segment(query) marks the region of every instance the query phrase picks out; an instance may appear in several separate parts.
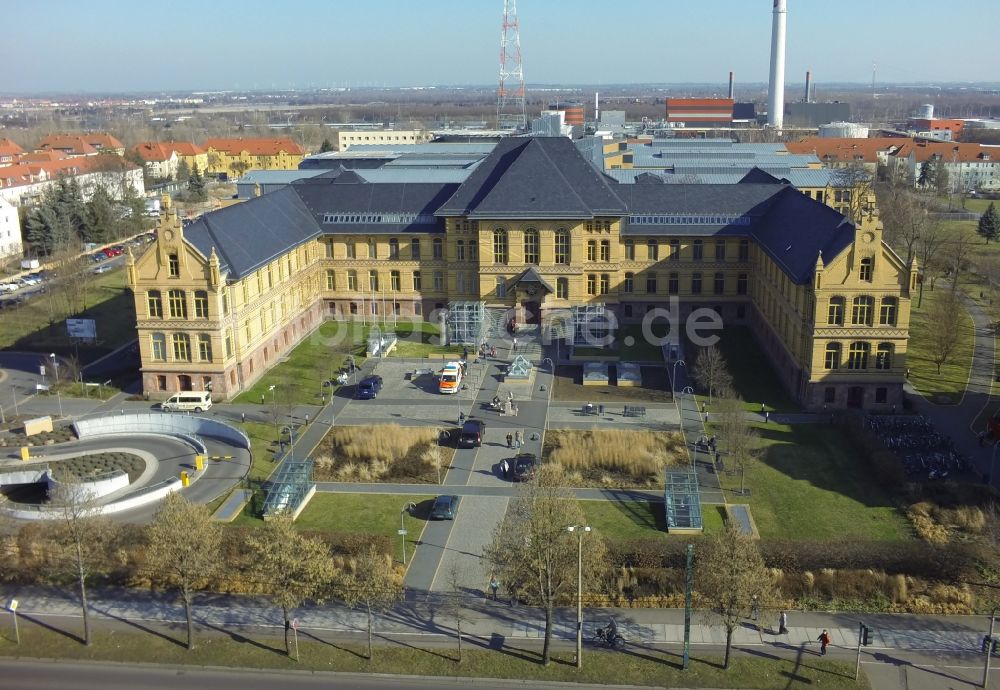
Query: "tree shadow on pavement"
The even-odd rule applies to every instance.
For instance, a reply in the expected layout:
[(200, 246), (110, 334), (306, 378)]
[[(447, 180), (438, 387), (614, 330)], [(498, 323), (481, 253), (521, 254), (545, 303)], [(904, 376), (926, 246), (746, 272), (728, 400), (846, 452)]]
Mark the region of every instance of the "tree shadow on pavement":
[(218, 631), (229, 636), (232, 641), (242, 644), (248, 644), (262, 650), (272, 652), (283, 657), (287, 656), (284, 648), (271, 646), (254, 640), (239, 633), (221, 626), (207, 623), (203, 623), (203, 627)]
[[(185, 642), (166, 633), (148, 626), (142, 625), (132, 620), (113, 613), (109, 610), (102, 610), (94, 607), (93, 610), (110, 619), (115, 620), (135, 628), (143, 632), (159, 637), (164, 640), (175, 644), (181, 647), (187, 647)], [(163, 622), (169, 629), (175, 629), (179, 627), (173, 623)]]
[[(632, 643), (630, 642), (622, 648), (618, 650), (621, 654), (657, 663), (662, 663), (676, 670), (681, 670), (683, 666), (682, 662), (677, 660), (681, 656), (676, 653), (660, 649), (647, 645)], [(635, 650), (642, 650), (647, 653), (641, 653)]]
[(970, 683), (968, 679), (942, 672), (936, 670), (930, 666), (922, 665), (918, 667), (908, 660), (897, 658), (881, 652), (872, 655), (872, 659), (879, 662), (893, 665), (897, 667), (910, 667), (929, 674), (939, 676), (946, 679), (963, 683)]

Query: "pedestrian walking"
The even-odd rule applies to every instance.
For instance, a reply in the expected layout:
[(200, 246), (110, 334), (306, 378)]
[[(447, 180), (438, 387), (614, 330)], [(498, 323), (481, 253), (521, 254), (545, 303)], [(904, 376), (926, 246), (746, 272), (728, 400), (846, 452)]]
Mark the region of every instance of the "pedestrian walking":
[(509, 432), (506, 436), (507, 447), (512, 449), (513, 445), (513, 435)]
[(466, 419), (464, 412), (460, 412), (459, 414), (458, 421), (459, 426), (463, 426), (464, 425), (465, 417)]
[(516, 450), (520, 448), (522, 444), (522, 435), (520, 430), (515, 430), (515, 437), (514, 441)]
[(510, 467), (507, 459), (503, 459), (500, 465), (502, 476), (504, 480), (507, 480), (509, 476)]
[(706, 415), (707, 411), (707, 407), (706, 403), (703, 402), (701, 407), (701, 411), (703, 415)]
[(492, 346), (490, 352), (490, 357), (492, 358), (496, 358), (497, 356), (497, 351), (495, 346)]
[(787, 616), (785, 611), (780, 611), (778, 623), (779, 627), (778, 634), (788, 634), (787, 623)]
[(493, 598), (495, 602), (497, 599), (497, 594), (500, 586), (499, 582), (495, 576), (491, 576), (491, 578), (489, 586), (492, 592)]
[(821, 648), (820, 652), (821, 656), (826, 654), (827, 647), (830, 643), (830, 638), (827, 630), (825, 628), (821, 633), (817, 639), (820, 643)]
[(598, 412), (599, 416), (603, 416), (604, 412), (604, 405), (599, 403), (598, 408)]
[(509, 390), (507, 394), (507, 400), (512, 403), (514, 398), (513, 394), (511, 390)]
[(512, 340), (512, 344), (511, 351), (513, 352), (517, 347), (517, 339), (515, 336)]
[(764, 418), (765, 424), (769, 423), (769, 411), (765, 411), (764, 414)]
[(463, 360), (467, 360), (469, 352), (468, 347), (466, 346), (464, 347), (463, 348), (463, 353), (462, 358)]
[(754, 622), (756, 628), (760, 631), (760, 626), (759, 622), (760, 614), (758, 597), (753, 594), (751, 602), (751, 610), (750, 612), (752, 621)]

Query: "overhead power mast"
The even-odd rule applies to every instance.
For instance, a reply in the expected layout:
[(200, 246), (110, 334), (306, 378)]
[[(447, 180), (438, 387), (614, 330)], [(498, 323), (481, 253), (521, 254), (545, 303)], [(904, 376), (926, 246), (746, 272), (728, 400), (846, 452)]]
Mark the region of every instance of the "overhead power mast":
[(504, 0), (504, 8), (501, 37), (499, 83), (497, 97), (497, 129), (506, 129), (525, 130), (527, 126), (525, 100), (525, 90), (519, 32), (519, 23), (516, 6), (516, 0)]

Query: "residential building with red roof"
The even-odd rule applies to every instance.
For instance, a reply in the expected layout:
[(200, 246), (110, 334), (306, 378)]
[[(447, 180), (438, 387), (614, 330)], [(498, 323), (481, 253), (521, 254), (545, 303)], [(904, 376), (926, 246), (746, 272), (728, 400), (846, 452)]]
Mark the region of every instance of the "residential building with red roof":
[(175, 151), (166, 144), (158, 142), (143, 142), (133, 146), (130, 150), (136, 157), (142, 161), (147, 175), (155, 179), (175, 179), (177, 174), (179, 159)]
[(267, 170), (295, 170), (307, 152), (289, 138), (213, 138), (207, 140), (205, 144), (208, 162), (208, 172), (221, 178), (240, 177), (245, 172), (252, 169)]
[(899, 149), (890, 156), (890, 165), (915, 181), (919, 181), (921, 166), (927, 162), (941, 161), (948, 173), (949, 184), (954, 191), (962, 191), (983, 190), (987, 191), (1000, 190), (1000, 146), (988, 146), (975, 143), (940, 142), (907, 139)]
[(189, 171), (193, 171), (196, 166), (200, 173), (207, 173), (208, 165), (208, 154), (205, 149), (191, 142), (167, 142), (163, 144), (175, 152), (179, 160), (186, 162)]
[(97, 186), (104, 187), (112, 197), (118, 199), (123, 198), (126, 188), (130, 187), (140, 196), (145, 193), (142, 169), (114, 154), (46, 159), (44, 154), (26, 154), (26, 156), (39, 156), (42, 160), (24, 162), (0, 168), (0, 198), (16, 206), (36, 204), (47, 188), (62, 176), (74, 176), (79, 183), (85, 200), (89, 200)]
[(24, 154), (24, 150), (19, 145), (7, 138), (0, 138), (0, 166), (11, 165), (17, 161), (19, 157)]
[(44, 137), (36, 147), (36, 151), (53, 150), (63, 151), (69, 157), (92, 156), (101, 153), (124, 155), (124, 145), (112, 135), (105, 133), (89, 133), (87, 134), (54, 134)]

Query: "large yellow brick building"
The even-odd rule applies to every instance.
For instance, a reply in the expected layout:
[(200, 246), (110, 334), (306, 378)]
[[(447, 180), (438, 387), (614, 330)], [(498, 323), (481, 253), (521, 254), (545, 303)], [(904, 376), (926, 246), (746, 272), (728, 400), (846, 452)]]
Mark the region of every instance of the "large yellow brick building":
[(239, 177), (248, 170), (295, 170), (306, 154), (304, 150), (290, 138), (247, 138), (215, 138), (207, 140), (204, 146), (209, 174), (227, 177)]
[(831, 208), (778, 181), (715, 185), (615, 184), (585, 160), (568, 139), (560, 138), (505, 139), (462, 183), (369, 183), (350, 171), (328, 178), (315, 178), (207, 215), (184, 229), (170, 212), (164, 214), (155, 246), (129, 264), (129, 280), (135, 294), (145, 390), (156, 398), (179, 389), (211, 387), (218, 399), (234, 395), (257, 379), (280, 357), (327, 318), (348, 320), (388, 314), (429, 319), (456, 301), (518, 310), (522, 322), (544, 322), (575, 307), (599, 306), (621, 323), (634, 323), (676, 298), (683, 318), (699, 307), (715, 310), (726, 324), (750, 325), (788, 390), (809, 408), (863, 407), (882, 410), (901, 403), (910, 303), (917, 267), (905, 265), (883, 241), (876, 216), (867, 214), (856, 227)]

